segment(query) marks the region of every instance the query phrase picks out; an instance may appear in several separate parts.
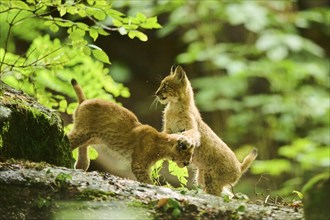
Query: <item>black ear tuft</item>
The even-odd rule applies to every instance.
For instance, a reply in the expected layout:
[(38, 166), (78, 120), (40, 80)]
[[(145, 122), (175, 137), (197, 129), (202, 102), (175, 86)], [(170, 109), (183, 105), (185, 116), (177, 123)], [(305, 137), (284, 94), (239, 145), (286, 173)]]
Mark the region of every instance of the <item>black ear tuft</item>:
[(171, 67), (170, 74), (174, 74), (175, 73), (176, 65), (174, 63)]
[(174, 74), (175, 72), (175, 76), (177, 80), (182, 81), (184, 80), (186, 76), (185, 72), (181, 66), (179, 64), (176, 68)]

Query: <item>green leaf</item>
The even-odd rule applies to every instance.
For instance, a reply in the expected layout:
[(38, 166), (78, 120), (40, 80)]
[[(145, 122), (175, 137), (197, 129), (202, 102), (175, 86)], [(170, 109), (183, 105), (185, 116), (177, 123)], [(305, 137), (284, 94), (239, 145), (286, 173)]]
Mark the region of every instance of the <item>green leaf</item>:
[(121, 26), (123, 27), (127, 30), (134, 30), (138, 29), (139, 26), (134, 24), (129, 24)]
[(50, 24), (50, 27), (49, 27), (52, 32), (56, 33), (59, 29), (59, 28), (54, 22), (51, 26)]
[(106, 9), (106, 11), (107, 15), (115, 19), (121, 19), (122, 15), (123, 17), (124, 15), (123, 13), (113, 9), (110, 8)]
[(277, 176), (285, 172), (289, 172), (292, 170), (292, 166), (289, 160), (281, 159), (274, 159), (270, 160), (260, 161), (261, 160), (254, 161), (251, 167), (251, 172), (255, 174), (269, 173), (269, 174), (273, 176)]
[(231, 201), (231, 197), (230, 199), (229, 195), (224, 195), (223, 198), (224, 202), (227, 203)]
[(68, 29), (70, 39), (75, 42), (77, 42), (83, 40), (84, 34), (85, 36), (85, 31), (80, 29), (74, 28), (72, 28), (70, 32), (70, 29)]
[(67, 12), (70, 14), (75, 14), (79, 11), (78, 10), (77, 6), (71, 6), (67, 7)]
[(91, 50), (88, 46), (84, 46), (86, 47), (83, 47), (83, 53), (88, 56), (92, 55), (91, 54)]
[(84, 23), (80, 22), (76, 22), (77, 27), (85, 31), (89, 31), (90, 27), (89, 29), (89, 26)]
[(152, 18), (148, 18), (145, 23), (143, 23), (142, 22), (141, 27), (148, 29), (156, 28), (160, 28), (162, 27), (159, 23), (158, 25), (158, 21), (157, 17), (150, 17)]
[(59, 103), (59, 110), (58, 108), (59, 112), (65, 112), (65, 111), (67, 107), (67, 101), (65, 100), (61, 100)]
[(89, 156), (90, 160), (94, 160), (97, 159), (98, 155), (98, 152), (95, 150), (96, 149), (90, 146), (89, 149)]
[(178, 166), (175, 162), (171, 161), (169, 161), (169, 168), (168, 166), (170, 174), (176, 176), (179, 180), (181, 184), (181, 185), (185, 186), (187, 184), (187, 180), (186, 177), (188, 177), (188, 173), (187, 168), (182, 168), (178, 167)]
[(95, 49), (91, 51), (93, 52), (92, 53), (95, 58), (105, 63), (111, 64), (109, 60), (108, 55), (102, 50)]
[(114, 19), (112, 19), (112, 21), (113, 25), (117, 27), (121, 27), (123, 24), (120, 20)]
[(176, 209), (176, 208), (179, 209), (180, 207), (180, 203), (175, 199), (170, 198), (169, 197), (168, 202), (169, 207)]
[(90, 36), (92, 37), (95, 42), (96, 40), (97, 39), (99, 34), (96, 29), (93, 28), (92, 27), (89, 31)]
[(78, 4), (81, 5), (79, 9), (78, 8), (78, 12), (79, 16), (84, 17), (82, 18), (86, 17), (87, 13), (86, 10), (86, 6), (82, 4)]
[(78, 159), (78, 148), (77, 148), (73, 150), (72, 153), (73, 158), (76, 160)]
[(68, 21), (66, 22), (67, 21), (63, 21), (55, 20), (55, 22), (58, 26), (63, 27), (72, 27), (73, 25), (73, 23)]
[(173, 208), (172, 215), (174, 218), (178, 218), (181, 214), (181, 210), (179, 208), (175, 208), (174, 210)]
[(96, 29), (99, 34), (105, 36), (111, 35), (103, 29), (102, 28), (98, 28)]
[(90, 5), (94, 5), (95, 1), (96, 0), (87, 0), (87, 3)]
[(136, 18), (141, 22), (145, 22), (147, 19), (147, 17), (143, 14), (139, 12), (136, 14)]
[(85, 11), (86, 11), (87, 15), (92, 16), (96, 13), (96, 10), (95, 9), (91, 7), (87, 7)]
[(60, 11), (60, 16), (63, 17), (65, 15), (67, 11), (66, 12), (66, 7), (65, 7), (61, 5), (62, 6), (58, 7), (59, 13)]
[(30, 8), (25, 2), (17, 0), (13, 1), (11, 1), (12, 7), (16, 7), (24, 10), (30, 10)]
[(316, 146), (315, 145), (314, 143), (307, 139), (296, 139), (291, 145), (287, 145), (280, 147), (278, 151), (279, 153), (279, 155), (294, 159), (295, 158), (300, 154), (308, 154), (312, 152), (310, 151), (315, 151)]
[(106, 14), (102, 11), (99, 10), (95, 11), (95, 13), (93, 15), (96, 19), (100, 20), (104, 20), (106, 18)]
[(297, 195), (299, 198), (299, 199), (303, 199), (303, 194), (301, 192), (294, 190), (292, 193)]
[(243, 205), (240, 205), (236, 210), (239, 212), (245, 212), (245, 208), (247, 208)]
[(151, 29), (156, 28), (157, 29), (163, 27), (161, 25), (157, 23), (158, 24), (150, 23), (145, 23), (141, 24), (141, 27), (147, 29)]
[[(98, 153), (93, 147), (89, 146), (88, 151), (88, 153), (90, 160), (93, 160), (97, 159), (98, 155)], [(77, 160), (78, 158), (78, 148), (77, 148), (73, 150), (72, 153), (74, 159)]]
[(68, 105), (66, 110), (67, 114), (71, 114), (69, 115), (73, 114), (74, 110), (78, 107), (78, 103), (76, 101), (75, 103), (71, 103)]
[(128, 36), (132, 39), (136, 37), (140, 39), (140, 40), (145, 42), (146, 41), (148, 40), (148, 37), (143, 33), (139, 31), (133, 30), (134, 31), (129, 31), (128, 34)]
[(47, 26), (48, 26), (52, 25), (54, 22), (55, 21), (48, 20), (43, 23)]

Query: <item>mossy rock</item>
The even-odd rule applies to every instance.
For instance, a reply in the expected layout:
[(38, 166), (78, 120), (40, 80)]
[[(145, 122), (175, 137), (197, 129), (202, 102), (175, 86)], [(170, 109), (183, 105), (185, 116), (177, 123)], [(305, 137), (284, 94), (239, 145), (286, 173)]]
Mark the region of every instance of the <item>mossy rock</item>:
[(52, 219), (56, 220), (63, 219), (141, 219), (145, 220), (150, 219), (203, 219), (208, 220), (213, 219), (232, 220), (258, 220), (262, 219), (299, 220), (303, 219), (302, 207), (284, 207), (267, 204), (254, 204), (243, 196), (238, 196), (232, 199), (214, 196), (195, 190), (174, 189), (146, 184), (118, 177), (108, 173), (88, 172), (53, 166), (46, 163), (37, 163), (21, 160), (8, 160), (0, 163), (0, 219)]
[(306, 220), (328, 220), (330, 215), (330, 177), (329, 173), (323, 173), (325, 174), (320, 174), (314, 177), (305, 185), (303, 189), (304, 199), (303, 198), (304, 206), (304, 212)]
[(32, 98), (20, 91), (11, 88), (0, 81), (1, 88), (0, 99), (0, 158), (5, 158), (26, 159), (37, 162), (44, 161), (54, 165), (71, 167), (73, 161), (68, 139), (64, 133), (63, 122), (58, 112), (47, 108), (41, 105)]

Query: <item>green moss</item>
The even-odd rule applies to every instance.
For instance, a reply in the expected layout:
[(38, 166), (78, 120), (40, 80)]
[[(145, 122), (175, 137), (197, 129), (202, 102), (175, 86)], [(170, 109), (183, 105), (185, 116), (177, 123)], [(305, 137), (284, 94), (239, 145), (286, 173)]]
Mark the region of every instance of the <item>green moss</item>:
[(42, 161), (61, 166), (71, 167), (73, 161), (68, 139), (65, 135), (61, 118), (58, 113), (44, 107), (25, 95), (11, 95), (0, 97), (0, 111), (5, 109), (8, 115), (2, 115), (0, 119), (0, 130), (1, 134), (0, 143), (0, 156), (7, 158), (27, 159), (38, 162)]
[(97, 190), (91, 189), (86, 189), (80, 192), (79, 199), (84, 200), (98, 200), (96, 201), (108, 200), (116, 195), (114, 192), (106, 191)]
[(151, 207), (155, 207), (155, 204), (154, 203), (150, 203), (148, 204), (144, 202), (138, 200), (134, 200), (130, 202), (129, 201), (128, 206), (131, 207), (143, 208), (150, 209)]
[(306, 220), (321, 219), (327, 219), (330, 215), (330, 209), (329, 211), (330, 203), (329, 199), (330, 197), (330, 177), (329, 173), (324, 173), (318, 175), (314, 177), (304, 186), (303, 191), (303, 196), (304, 212)]

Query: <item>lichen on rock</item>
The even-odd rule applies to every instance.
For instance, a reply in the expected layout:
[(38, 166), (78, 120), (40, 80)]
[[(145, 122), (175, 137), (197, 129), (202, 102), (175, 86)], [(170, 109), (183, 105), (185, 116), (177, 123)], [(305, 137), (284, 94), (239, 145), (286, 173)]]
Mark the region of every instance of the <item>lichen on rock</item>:
[(29, 96), (8, 86), (0, 81), (2, 90), (0, 98), (0, 158), (6, 158), (27, 159), (37, 162), (44, 161), (55, 165), (62, 166), (71, 167), (73, 161), (69, 145), (69, 141), (64, 132), (62, 120), (58, 112), (47, 108), (39, 104), (39, 103)]
[(108, 173), (87, 172), (25, 161), (8, 161), (0, 163), (0, 214), (0, 219), (102, 219), (106, 218), (119, 219), (238, 219), (243, 220), (266, 219), (303, 219), (302, 207), (296, 209), (262, 204), (256, 204), (237, 198), (226, 201), (222, 198), (197, 191), (185, 191), (150, 185), (114, 176)]

